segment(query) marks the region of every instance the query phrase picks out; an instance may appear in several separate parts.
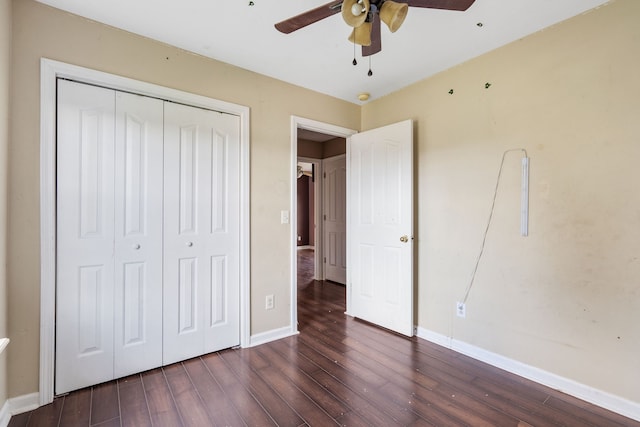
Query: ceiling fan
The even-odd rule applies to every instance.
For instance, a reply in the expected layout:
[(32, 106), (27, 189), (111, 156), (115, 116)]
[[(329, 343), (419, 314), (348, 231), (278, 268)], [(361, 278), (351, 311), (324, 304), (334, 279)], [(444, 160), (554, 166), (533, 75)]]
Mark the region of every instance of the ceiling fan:
[(340, 0), (331, 2), (275, 24), (275, 28), (281, 32), (287, 34), (340, 12), (348, 25), (354, 28), (348, 40), (362, 46), (362, 56), (368, 56), (381, 52), (381, 21), (385, 23), (392, 33), (398, 30), (404, 21), (408, 11), (408, 7), (430, 8), (460, 11), (466, 11), (476, 0)]

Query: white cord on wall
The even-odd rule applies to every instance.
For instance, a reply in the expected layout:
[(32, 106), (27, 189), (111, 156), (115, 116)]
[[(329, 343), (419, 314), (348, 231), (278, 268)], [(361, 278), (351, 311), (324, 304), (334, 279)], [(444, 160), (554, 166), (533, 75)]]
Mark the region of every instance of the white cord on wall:
[(476, 274), (484, 251), (487, 237), (494, 211), (502, 172), (506, 155), (510, 152), (520, 151), (525, 154), (522, 160), (522, 186), (521, 209), (521, 236), (528, 236), (528, 192), (529, 170), (529, 159), (525, 149), (520, 148), (506, 150), (503, 154), (499, 169), (495, 187), (490, 211), (483, 237), (480, 250), (471, 277), (470, 281), (461, 304), (465, 304), (467, 300), (475, 279)]

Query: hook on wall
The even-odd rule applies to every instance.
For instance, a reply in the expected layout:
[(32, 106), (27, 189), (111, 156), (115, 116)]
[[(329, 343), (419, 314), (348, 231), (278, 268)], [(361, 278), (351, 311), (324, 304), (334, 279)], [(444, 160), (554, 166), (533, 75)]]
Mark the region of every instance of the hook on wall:
[(488, 89), (491, 85), (492, 84), (488, 82), (486, 83), (485, 84), (485, 89)]

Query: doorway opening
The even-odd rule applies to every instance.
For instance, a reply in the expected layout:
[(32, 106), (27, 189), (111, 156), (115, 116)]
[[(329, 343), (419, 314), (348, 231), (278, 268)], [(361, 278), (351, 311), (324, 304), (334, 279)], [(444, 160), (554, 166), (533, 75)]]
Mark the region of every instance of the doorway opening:
[[(297, 211), (296, 220), (296, 232), (297, 281), (296, 285), (299, 290), (304, 289), (315, 281), (322, 279), (321, 263), (316, 258), (316, 244), (322, 237), (317, 235), (318, 225), (321, 221), (321, 189), (320, 183), (322, 161), (318, 159), (299, 156), (297, 166), (297, 181), (296, 204)], [(299, 131), (299, 152), (304, 152), (304, 148), (300, 149), (300, 140), (304, 132)], [(317, 141), (320, 145), (323, 141)]]
[[(327, 249), (345, 246), (337, 238), (327, 238), (327, 230), (325, 218), (327, 207), (335, 207), (334, 199), (326, 200), (327, 180), (325, 172), (325, 163), (340, 157), (345, 165), (343, 174), (346, 179), (346, 162), (347, 138), (357, 131), (307, 119), (292, 117), (292, 136), (291, 147), (292, 151), (291, 226), (291, 326), (297, 330), (298, 292), (314, 284), (327, 278), (327, 270), (325, 260)], [(329, 262), (347, 258), (343, 255), (335, 252), (328, 258)], [(343, 198), (343, 208), (346, 201), (346, 185), (343, 180), (344, 189), (336, 196)], [(345, 272), (347, 261), (343, 261)], [(346, 284), (346, 273), (342, 283)]]

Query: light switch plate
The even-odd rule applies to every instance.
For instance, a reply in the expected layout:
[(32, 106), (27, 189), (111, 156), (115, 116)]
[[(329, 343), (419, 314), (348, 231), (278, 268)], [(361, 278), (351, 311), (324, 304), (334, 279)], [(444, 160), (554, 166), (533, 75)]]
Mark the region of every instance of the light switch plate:
[(288, 224), (290, 219), (289, 215), (289, 211), (285, 210), (282, 210), (281, 213), (281, 224)]

